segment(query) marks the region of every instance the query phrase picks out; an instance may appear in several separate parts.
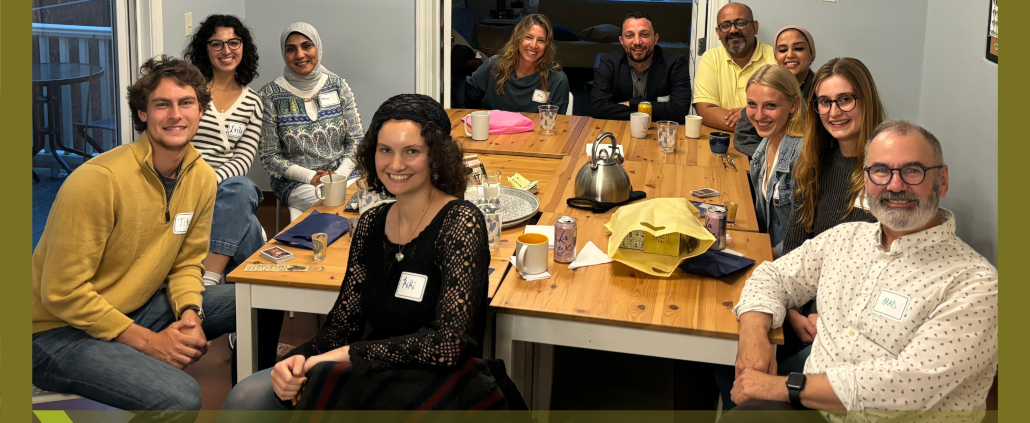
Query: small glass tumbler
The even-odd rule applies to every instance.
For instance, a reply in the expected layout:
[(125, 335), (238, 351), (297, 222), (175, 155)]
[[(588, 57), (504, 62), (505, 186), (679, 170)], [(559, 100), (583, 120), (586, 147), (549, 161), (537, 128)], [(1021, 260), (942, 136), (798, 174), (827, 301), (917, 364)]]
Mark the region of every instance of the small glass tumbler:
[(502, 180), (502, 175), (500, 171), (494, 170), (486, 170), (486, 177), (483, 181), (483, 194), (482, 203), (488, 207), (490, 212), (497, 213), (500, 209), (500, 191)]
[(326, 233), (316, 233), (312, 235), (312, 247), (314, 256), (314, 260), (318, 261), (322, 261), (326, 259), (327, 253), (327, 245), (328, 237)]
[(464, 199), (474, 204), (478, 204), (482, 197), (480, 181), (477, 177), (479, 173), (474, 173), (467, 176), (467, 181), (466, 190), (464, 195)]
[(490, 213), (486, 210), (483, 209), (488, 233), (488, 241), (489, 251), (498, 251), (501, 237), (502, 221), (502, 217), (500, 213)]
[(659, 121), (657, 124), (657, 134), (659, 151), (663, 153), (673, 153), (675, 149), (676, 137), (679, 124), (672, 121)]
[(541, 133), (545, 135), (551, 135), (555, 133), (556, 125), (556, 119), (558, 110), (558, 106), (554, 105), (542, 105), (538, 107), (540, 115), (540, 123)]

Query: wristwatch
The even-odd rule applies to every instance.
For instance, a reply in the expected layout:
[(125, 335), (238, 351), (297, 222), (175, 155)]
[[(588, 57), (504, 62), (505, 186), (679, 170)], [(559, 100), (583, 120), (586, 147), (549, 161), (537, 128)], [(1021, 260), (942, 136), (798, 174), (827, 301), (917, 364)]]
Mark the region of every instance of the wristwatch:
[(795, 409), (804, 409), (800, 398), (800, 394), (806, 383), (806, 374), (793, 372), (788, 375), (786, 383), (788, 390), (790, 402)]
[(180, 310), (179, 316), (181, 317), (186, 311), (191, 310), (195, 311), (202, 322), (204, 321), (205, 317), (204, 313), (201, 307), (194, 305), (189, 305)]

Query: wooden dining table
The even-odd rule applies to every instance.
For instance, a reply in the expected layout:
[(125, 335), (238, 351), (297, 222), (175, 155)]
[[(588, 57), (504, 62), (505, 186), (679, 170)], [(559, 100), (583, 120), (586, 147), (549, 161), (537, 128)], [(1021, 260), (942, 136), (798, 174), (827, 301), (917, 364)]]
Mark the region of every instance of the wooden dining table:
[(580, 134), (593, 119), (583, 116), (557, 115), (556, 120), (556, 127), (553, 135), (544, 135), (539, 128), (539, 113), (521, 113), (534, 123), (532, 131), (513, 134), (491, 135), (486, 141), (475, 141), (466, 132), (463, 117), (474, 111), (470, 109), (451, 109), (447, 112), (451, 120), (452, 128), (451, 135), (461, 145), (465, 153), (487, 153), (549, 158), (562, 158), (571, 155), (573, 147), (570, 142), (579, 138)]
[[(673, 153), (663, 153), (658, 150), (657, 127), (656, 123), (651, 124), (644, 138), (634, 138), (631, 134), (629, 121), (621, 121), (592, 119), (585, 129), (579, 132), (579, 136), (572, 150), (572, 155), (580, 157), (588, 157), (587, 144), (592, 145), (601, 133), (610, 132), (615, 136), (618, 145), (621, 145), (625, 159), (629, 161), (639, 161), (690, 166), (715, 167), (727, 171), (727, 177), (739, 178), (742, 174), (746, 180), (750, 159), (731, 144), (725, 156), (736, 166), (735, 170), (731, 167), (724, 167), (722, 158), (712, 153), (709, 142), (709, 135), (720, 130), (703, 126), (700, 138), (687, 138), (682, 124), (678, 126)], [(610, 145), (610, 140), (605, 140), (603, 145)], [(735, 175), (728, 172), (740, 174)]]

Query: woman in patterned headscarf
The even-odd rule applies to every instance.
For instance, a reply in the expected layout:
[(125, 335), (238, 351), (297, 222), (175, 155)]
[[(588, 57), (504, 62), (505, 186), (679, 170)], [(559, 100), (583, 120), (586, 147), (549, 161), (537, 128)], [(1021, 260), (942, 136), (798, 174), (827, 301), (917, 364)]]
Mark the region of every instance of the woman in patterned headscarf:
[(282, 31), (280, 44), (286, 66), (282, 75), (266, 85), (259, 91), (264, 110), (260, 155), (263, 165), (271, 176), (271, 185), (278, 199), (290, 206), (292, 221), (316, 202), (315, 189), (323, 176), (335, 173), (347, 178), (355, 167), (353, 159), (355, 147), (364, 134), (354, 96), (346, 81), (322, 66), (322, 44), (315, 27), (299, 21), (288, 26)]
[[(358, 148), (356, 158), (370, 190), (395, 196), (398, 201), (377, 206), (364, 213), (354, 229), (346, 273), (339, 297), (319, 335), (286, 355), (283, 361), (240, 382), (227, 399), (225, 409), (288, 409), (277, 400), (296, 401), (312, 367), (321, 362), (349, 362), (356, 372), (367, 370), (425, 369), (452, 372), (468, 358), (478, 356), (483, 337), (488, 268), (490, 260), (484, 215), (475, 205), (462, 199), (466, 185), (460, 149), (450, 135), (451, 122), (441, 105), (428, 96), (403, 93), (388, 100), (376, 112), (369, 131)], [(362, 342), (366, 324), (374, 329)], [(309, 385), (308, 390), (335, 388)]]

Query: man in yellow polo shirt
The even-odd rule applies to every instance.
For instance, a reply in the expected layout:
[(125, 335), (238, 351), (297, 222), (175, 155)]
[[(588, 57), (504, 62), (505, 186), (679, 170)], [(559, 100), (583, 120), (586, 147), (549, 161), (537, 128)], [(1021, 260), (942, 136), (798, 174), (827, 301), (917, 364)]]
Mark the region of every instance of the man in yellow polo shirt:
[(702, 117), (704, 125), (729, 131), (733, 131), (743, 109), (746, 105), (746, 84), (753, 73), (762, 66), (768, 64), (776, 64), (773, 48), (769, 45), (758, 41), (756, 37), (759, 24), (754, 18), (751, 9), (742, 3), (731, 3), (721, 8), (717, 16), (718, 25), (716, 31), (723, 46), (708, 51), (703, 55), (695, 74), (694, 105), (698, 115)]

